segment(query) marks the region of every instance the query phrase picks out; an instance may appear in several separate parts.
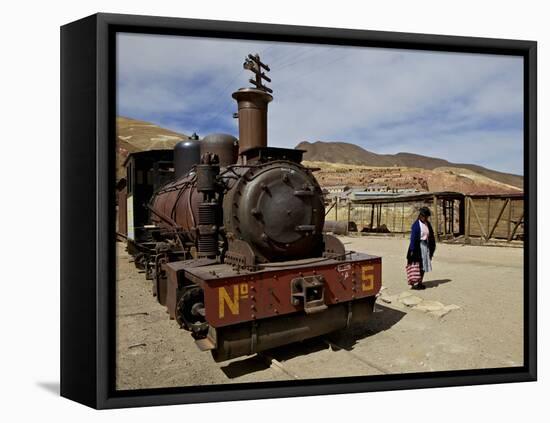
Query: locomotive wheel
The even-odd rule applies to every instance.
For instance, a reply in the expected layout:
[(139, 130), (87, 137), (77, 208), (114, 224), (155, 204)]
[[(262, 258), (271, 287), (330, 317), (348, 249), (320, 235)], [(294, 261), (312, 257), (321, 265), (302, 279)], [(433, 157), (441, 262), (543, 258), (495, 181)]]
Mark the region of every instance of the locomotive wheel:
[(180, 326), (180, 327), (192, 332), (193, 337), (200, 338), (206, 336), (208, 329), (208, 324), (205, 320), (204, 311), (204, 292), (198, 287), (194, 287), (186, 290), (178, 301), (176, 308), (176, 319)]
[(134, 263), (135, 267), (141, 270), (145, 269), (145, 264), (144, 266), (145, 258), (143, 253), (137, 253), (134, 258)]

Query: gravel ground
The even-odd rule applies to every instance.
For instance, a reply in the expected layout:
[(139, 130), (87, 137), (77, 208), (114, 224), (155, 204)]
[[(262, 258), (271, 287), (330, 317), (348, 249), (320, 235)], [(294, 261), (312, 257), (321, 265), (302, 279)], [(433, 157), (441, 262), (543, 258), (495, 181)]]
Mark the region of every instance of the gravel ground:
[(348, 249), (383, 256), (383, 290), (371, 320), (364, 325), (340, 335), (315, 339), (269, 351), (265, 354), (235, 359), (227, 362), (215, 363), (209, 353), (200, 352), (189, 335), (169, 319), (164, 309), (151, 294), (151, 285), (129, 260), (122, 243), (118, 243), (117, 309), (117, 389), (130, 389), (330, 377), (498, 367), (521, 366), (523, 359), (523, 248), (465, 246), (439, 243), (433, 263), (434, 270), (425, 277), (426, 291), (410, 291), (406, 284), (404, 269), (407, 240), (403, 238), (368, 236), (364, 237), (340, 237)]

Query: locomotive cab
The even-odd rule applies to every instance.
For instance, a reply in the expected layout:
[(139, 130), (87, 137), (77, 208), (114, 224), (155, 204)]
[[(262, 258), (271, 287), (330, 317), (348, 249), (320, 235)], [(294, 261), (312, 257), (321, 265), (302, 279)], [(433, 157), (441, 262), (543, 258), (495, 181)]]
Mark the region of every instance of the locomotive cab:
[(118, 232), (128, 238), (128, 249), (131, 254), (135, 254), (147, 243), (152, 241), (148, 228), (149, 222), (149, 211), (142, 206), (147, 203), (155, 191), (174, 178), (173, 164), (174, 150), (150, 150), (148, 151), (136, 152), (129, 154), (124, 163), (126, 170), (125, 184), (120, 184), (122, 188), (117, 196), (118, 206)]

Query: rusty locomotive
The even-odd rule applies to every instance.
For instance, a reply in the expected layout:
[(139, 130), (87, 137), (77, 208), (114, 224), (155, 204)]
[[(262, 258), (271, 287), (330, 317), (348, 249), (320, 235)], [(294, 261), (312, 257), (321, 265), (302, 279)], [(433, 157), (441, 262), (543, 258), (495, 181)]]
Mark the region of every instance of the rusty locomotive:
[[(200, 350), (210, 350), (216, 362), (247, 355), (343, 329), (368, 319), (381, 286), (381, 258), (346, 250), (337, 237), (323, 233), (325, 211), (322, 192), (312, 170), (302, 165), (303, 150), (267, 147), (267, 108), (273, 98), (271, 89), (263, 84), (263, 80), (271, 81), (262, 70), (270, 71), (257, 55), (249, 55), (243, 66), (255, 73), (252, 88), (241, 88), (232, 94), (238, 105), (239, 139), (227, 134), (212, 134), (201, 140), (191, 139), (178, 143), (173, 152), (173, 177), (167, 178), (166, 152), (146, 163), (148, 170), (156, 170), (153, 186), (141, 196), (150, 196), (146, 205), (139, 205), (134, 200), (138, 183), (130, 173), (140, 153), (127, 162), (128, 186), (123, 212), (128, 231), (128, 251), (135, 256), (135, 262), (153, 282), (153, 293), (166, 308), (169, 316), (192, 335)], [(145, 224), (135, 225), (140, 212)]]

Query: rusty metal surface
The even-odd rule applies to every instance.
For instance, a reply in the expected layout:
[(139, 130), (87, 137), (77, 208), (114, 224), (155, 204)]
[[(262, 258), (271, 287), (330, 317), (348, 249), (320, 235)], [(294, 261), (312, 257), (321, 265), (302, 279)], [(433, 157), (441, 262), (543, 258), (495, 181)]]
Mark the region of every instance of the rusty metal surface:
[(186, 175), (192, 168), (200, 162), (201, 148), (201, 144), (198, 140), (188, 139), (189, 140), (182, 141), (176, 144), (174, 148), (174, 168), (175, 178), (177, 179)]
[[(195, 171), (166, 185), (156, 193), (151, 202), (151, 216), (153, 223), (178, 235), (183, 246), (196, 244), (198, 254), (212, 257), (219, 254), (220, 241), (230, 246), (228, 256), (229, 262), (277, 262), (310, 257), (320, 257), (323, 253), (322, 231), (324, 219), (324, 207), (322, 191), (310, 170), (300, 164), (303, 152), (299, 150), (267, 148), (267, 104), (273, 99), (265, 86), (259, 88), (243, 88), (233, 94), (239, 106), (240, 151), (252, 151), (251, 163), (221, 167), (221, 173), (206, 179), (202, 168), (213, 166), (200, 163), (194, 167)], [(202, 157), (216, 157), (217, 161), (234, 162), (235, 138), (222, 134), (214, 134), (206, 137), (201, 142)], [(268, 69), (257, 55), (249, 55), (246, 68), (258, 73), (256, 82), (267, 78), (261, 73), (261, 69)], [(249, 259), (231, 247), (235, 240), (246, 242), (254, 254), (254, 259)], [(217, 221), (199, 222), (202, 216), (215, 215)], [(205, 179), (216, 189), (206, 192), (202, 183)], [(207, 205), (212, 205), (211, 210), (206, 211)], [(216, 229), (223, 225), (223, 232)], [(223, 197), (223, 205), (217, 203)], [(247, 162), (247, 157), (243, 156), (242, 161)]]
[(259, 54), (256, 53), (255, 55), (250, 54), (245, 58), (245, 62), (243, 64), (243, 68), (249, 70), (254, 73), (255, 79), (249, 79), (249, 82), (253, 84), (257, 89), (270, 93), (273, 93), (272, 89), (266, 86), (263, 81), (271, 82), (271, 78), (266, 75), (263, 71), (264, 70), (268, 72), (270, 71), (270, 67), (266, 64), (261, 61)]
[(270, 72), (269, 66), (261, 61), (259, 54), (248, 54), (243, 64), (243, 68), (250, 71), (254, 74), (254, 78), (249, 79), (249, 82), (253, 84), (255, 88), (242, 88), (232, 94), (232, 97), (238, 102), (239, 136), (239, 154), (256, 147), (267, 147), (267, 113), (268, 103), (272, 101), (273, 97), (269, 94), (274, 91), (264, 84), (264, 80), (271, 83), (271, 79), (263, 71)]
[(238, 155), (238, 146), (239, 146), (237, 138), (231, 135), (222, 133), (217, 133), (213, 134), (210, 134), (203, 138), (200, 143), (200, 150), (201, 156), (207, 153), (218, 155), (220, 166), (225, 167), (236, 163)]
[(199, 259), (194, 259), (171, 262), (163, 263), (162, 268), (166, 276), (166, 284), (167, 284), (165, 296), (165, 305), (169, 314), (171, 319), (175, 319), (176, 308), (178, 297), (178, 287), (185, 284), (183, 280), (185, 274), (185, 270), (197, 267), (206, 266), (214, 264), (216, 260), (205, 258), (201, 258)]
[[(273, 99), (259, 81), (266, 78), (259, 73), (255, 84), (262, 89), (244, 88), (232, 94), (238, 103), (241, 163), (234, 166), (235, 138), (217, 134), (206, 138), (200, 146), (204, 153), (192, 172), (167, 184), (157, 191), (150, 203), (151, 219), (154, 224), (184, 238), (177, 244), (172, 241), (163, 243), (181, 248), (184, 255), (173, 262), (174, 251), (157, 251), (154, 257), (155, 292), (160, 303), (166, 305), (170, 316), (200, 339), (202, 349), (211, 349), (214, 344), (219, 358), (238, 355), (314, 336), (347, 326), (357, 302), (370, 302), (381, 289), (381, 258), (364, 254), (346, 253), (340, 241), (322, 233), (325, 214), (322, 191), (311, 171), (300, 164), (302, 151), (267, 148), (267, 104)], [(227, 239), (226, 264), (217, 262), (218, 242), (222, 238)], [(210, 257), (210, 261), (182, 260), (192, 253), (186, 247), (197, 245), (197, 254)], [(213, 235), (211, 248), (205, 249), (201, 243), (207, 235)], [(248, 65), (257, 70), (263, 65), (255, 55)], [(218, 222), (220, 207), (223, 211), (223, 222)], [(218, 239), (217, 228), (223, 224), (223, 231)], [(219, 169), (220, 157), (228, 165)], [(210, 327), (208, 338), (204, 331)]]
[(337, 221), (325, 220), (323, 228), (323, 232), (328, 233), (332, 233), (336, 235), (347, 235), (348, 233), (348, 222), (346, 221)]
[(255, 73), (254, 88), (244, 88), (232, 93), (239, 110), (239, 160), (236, 164), (236, 138), (223, 134), (210, 134), (200, 143), (201, 157), (199, 164), (195, 156), (197, 144), (181, 144), (183, 154), (188, 146), (190, 154), (182, 159), (177, 178), (157, 189), (148, 206), (151, 222), (156, 226), (152, 239), (157, 243), (144, 254), (154, 280), (153, 289), (159, 302), (167, 307), (169, 316), (192, 334), (201, 350), (212, 350), (216, 360), (223, 360), (271, 348), (348, 327), (354, 321), (364, 321), (372, 311), (376, 295), (381, 290), (381, 258), (365, 254), (346, 252), (343, 245), (336, 237), (322, 234), (325, 215), (322, 191), (311, 170), (301, 165), (303, 151), (267, 147), (267, 111), (272, 91), (261, 82), (270, 80), (261, 69), (269, 71), (269, 67), (261, 62), (258, 55), (249, 55), (244, 67)]
[(194, 186), (195, 175), (191, 174), (165, 185), (161, 191), (155, 195), (151, 201), (151, 207), (159, 214), (151, 213), (151, 222), (160, 227), (171, 227), (171, 225), (159, 216), (166, 216), (173, 220), (181, 231), (185, 234), (187, 238), (190, 242), (194, 242), (196, 238), (196, 227), (198, 224), (198, 210), (199, 206), (202, 201), (202, 195), (198, 192)]
[(201, 286), (205, 292), (206, 318), (210, 325), (217, 327), (225, 326), (247, 321), (288, 314), (304, 310), (304, 304), (293, 305), (291, 288), (293, 279), (310, 276), (321, 277), (326, 281), (324, 285), (324, 300), (326, 305), (336, 304), (375, 295), (381, 288), (381, 258), (357, 253), (349, 259), (342, 261), (331, 259), (303, 260), (286, 263), (280, 267), (268, 267), (256, 272), (236, 269), (226, 264), (220, 264), (194, 269), (186, 270), (186, 277)]
[(323, 275), (312, 275), (310, 276), (303, 276), (297, 277), (291, 280), (291, 303), (296, 306), (302, 305), (306, 314), (318, 313), (327, 309), (324, 296), (325, 290), (325, 283), (326, 281)]
[(127, 224), (127, 188), (125, 187), (117, 192), (117, 203), (118, 207), (117, 211), (118, 217), (118, 225), (117, 232), (125, 236), (128, 234), (127, 229), (128, 231)]
[(324, 250), (323, 255), (324, 257), (343, 258), (345, 254), (345, 249), (344, 245), (336, 236), (328, 234), (323, 234)]
[(261, 90), (250, 88), (243, 88), (233, 93), (233, 97), (238, 103), (239, 135), (239, 155), (250, 148), (259, 147), (267, 147), (267, 116), (268, 104), (273, 98), (271, 95)]
[(209, 331), (208, 335), (199, 347), (211, 350), (214, 360), (218, 362), (241, 356), (263, 351), (280, 346), (333, 332), (357, 323), (363, 323), (368, 320), (373, 310), (375, 297), (369, 297), (354, 302), (328, 306), (325, 311), (313, 314), (297, 313), (289, 315), (267, 319), (256, 322), (248, 322), (238, 325), (225, 328), (219, 328)]
[(241, 267), (248, 268), (254, 267), (256, 263), (256, 257), (253, 250), (248, 243), (238, 239), (232, 239), (229, 243), (229, 248), (225, 255), (225, 259), (224, 263)]
[[(246, 158), (246, 163), (257, 162), (265, 163), (271, 161), (290, 161), (301, 164), (305, 150), (274, 147), (255, 147), (246, 150), (242, 153)], [(313, 171), (313, 168), (306, 168), (310, 171)]]
[(155, 258), (154, 269), (153, 276), (154, 274), (153, 285), (153, 294), (157, 296), (158, 302), (163, 305), (166, 305), (167, 283), (166, 275), (163, 269), (163, 265), (167, 263), (167, 254), (158, 254)]
[[(250, 166), (239, 166), (222, 169), (220, 176), (227, 189), (223, 199), (223, 223), (229, 242), (233, 239), (241, 240), (249, 244), (259, 262), (279, 261), (290, 260), (303, 257), (313, 257), (322, 255), (322, 230), (324, 218), (324, 207), (321, 190), (312, 173), (298, 163), (279, 160)], [(188, 241), (195, 242), (198, 227), (199, 209), (202, 197), (201, 193), (197, 192), (195, 175), (192, 174), (168, 184), (156, 194), (151, 203), (153, 223), (161, 227), (175, 227), (184, 234)]]
[(259, 262), (283, 261), (301, 258), (321, 256), (322, 230), (324, 218), (324, 208), (321, 189), (312, 174), (305, 168), (299, 164), (287, 161), (274, 161), (241, 170), (240, 178), (231, 182), (230, 188), (224, 197), (224, 225), (228, 239), (240, 239), (248, 243), (253, 249)]

